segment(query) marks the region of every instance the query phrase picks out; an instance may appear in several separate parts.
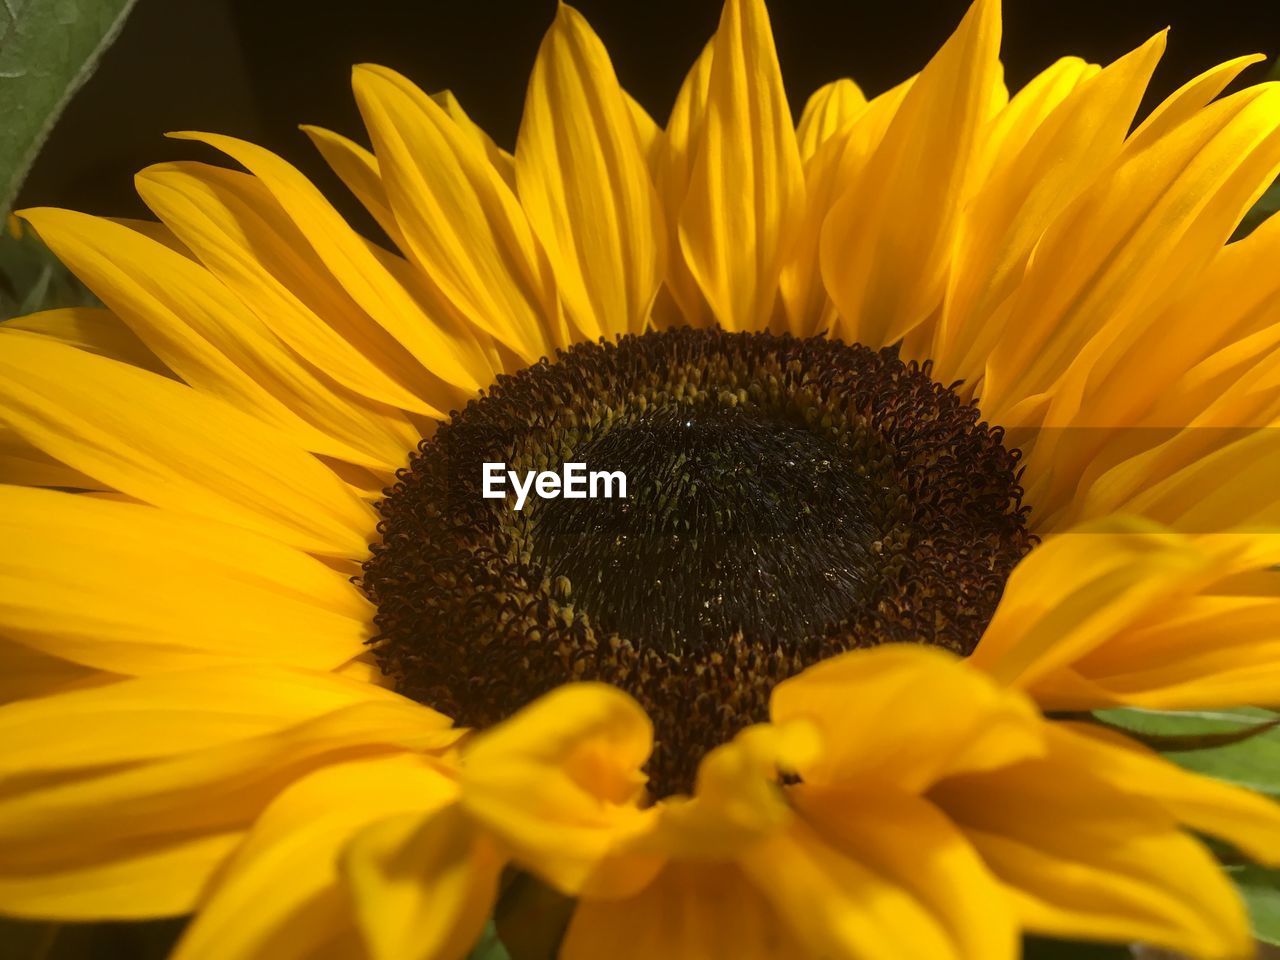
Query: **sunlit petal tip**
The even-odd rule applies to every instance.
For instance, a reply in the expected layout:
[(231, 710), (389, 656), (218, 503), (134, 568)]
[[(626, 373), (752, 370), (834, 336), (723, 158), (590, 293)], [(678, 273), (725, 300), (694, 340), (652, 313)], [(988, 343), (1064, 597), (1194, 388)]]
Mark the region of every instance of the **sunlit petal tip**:
[(975, 171), (982, 157), (982, 133), (1004, 95), (999, 58), (1001, 27), (999, 0), (979, 0), (906, 92), (878, 144), (853, 173), (822, 227), (820, 246), (821, 273), (828, 292), (841, 316), (836, 330), (843, 338), (879, 348), (895, 341), (927, 324), (943, 298), (947, 272)]
[(691, 142), (695, 151), (686, 194), (679, 212), (679, 238), (686, 262), (719, 323), (728, 329), (758, 329), (766, 326), (773, 311), (780, 272), (799, 237), (804, 215), (804, 183), (800, 153), (765, 6), (761, 0), (728, 0), (712, 48), (704, 123)]
[(552, 262), (568, 315), (583, 337), (590, 339), (643, 330), (662, 277), (665, 255), (665, 228), (661, 208), (649, 171), (631, 104), (618, 82), (608, 51), (576, 9), (562, 4), (540, 47), (530, 79), (515, 154), (516, 186), (526, 215)]

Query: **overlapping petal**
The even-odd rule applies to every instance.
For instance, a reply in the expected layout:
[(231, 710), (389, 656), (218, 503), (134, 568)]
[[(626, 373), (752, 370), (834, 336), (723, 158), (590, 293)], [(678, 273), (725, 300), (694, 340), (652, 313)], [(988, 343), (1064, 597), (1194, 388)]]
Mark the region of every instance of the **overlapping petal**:
[(376, 467), (394, 465), (407, 435), (401, 415), (396, 410), (367, 403), (338, 384), (318, 374), (237, 297), (197, 263), (142, 234), (107, 220), (64, 210), (45, 208), (23, 212), (45, 241), (98, 294), (162, 362), (198, 391), (217, 397), (283, 431), (305, 449)]
[(464, 809), (527, 862), (537, 863), (548, 880), (569, 893), (583, 888), (612, 845), (644, 828), (648, 815), (637, 807), (646, 780), (640, 769), (652, 747), (652, 727), (643, 710), (627, 694), (603, 684), (577, 684), (559, 688), (515, 714), (511, 719), (477, 736), (467, 747), (461, 778)]
[(139, 504), (113, 502), (58, 492), (0, 485), (0, 525), (9, 548), (0, 558), (0, 633), (43, 652), (95, 668), (120, 673), (148, 673), (236, 660), (285, 663), (318, 669), (333, 669), (361, 653), (371, 631), (372, 608), (342, 575), (320, 561), (278, 541), (233, 526), (179, 515)]
[(662, 290), (673, 302), (672, 309), (660, 300), (655, 306), (656, 318), (665, 326), (680, 321), (692, 326), (705, 326), (714, 322), (709, 306), (685, 258), (679, 235), (680, 216), (690, 185), (700, 132), (707, 114), (714, 43), (708, 43), (690, 70), (682, 84), (670, 113), (654, 169), (655, 180), (663, 205), (667, 230), (667, 266), (666, 283)]
[(342, 854), (342, 870), (355, 905), (356, 918), (373, 960), (459, 960), (467, 956), (480, 935), (496, 900), (503, 858), (479, 828), (455, 804), (423, 812), (417, 810), (370, 825), (354, 837)]
[(686, 261), (717, 321), (728, 330), (757, 329), (766, 325), (774, 309), (779, 274), (799, 235), (803, 213), (804, 181), (799, 151), (763, 0), (728, 0), (711, 50), (705, 103), (700, 128), (689, 144), (693, 151), (687, 187), (678, 216), (680, 243)]
[(361, 557), (369, 543), (373, 525), (372, 511), (331, 472), (292, 441), (292, 437), (223, 401), (162, 376), (82, 351), (42, 336), (16, 331), (0, 333), (5, 345), (0, 354), (0, 418), (34, 446), (72, 468), (140, 500), (181, 513), (222, 521), (267, 535), (304, 550), (337, 557)]
[(553, 262), (562, 297), (576, 326), (587, 340), (643, 331), (663, 273), (666, 255), (664, 218), (629, 107), (604, 47), (578, 12), (563, 4), (539, 51), (530, 81), (516, 153), (516, 180), (521, 204)]
[(975, 382), (983, 376), (986, 358), (1004, 332), (1002, 305), (1021, 281), (1034, 249), (1046, 229), (1080, 191), (1116, 157), (1128, 133), (1143, 93), (1166, 44), (1163, 33), (1096, 74), (1080, 61), (1063, 61), (1018, 95), (996, 120), (990, 138), (999, 140), (999, 150), (960, 223), (955, 256), (939, 324), (930, 355), (938, 366), (939, 378), (947, 382), (960, 378)]
[(822, 275), (841, 316), (834, 333), (845, 340), (877, 347), (889, 345), (926, 320), (941, 301), (949, 258), (979, 149), (979, 132), (991, 116), (997, 90), (1002, 88), (998, 56), (1001, 28), (998, 3), (978, 0), (955, 32), (906, 93), (872, 157), (831, 210), (822, 228), (821, 253)]
[(408, 751), (444, 752), (459, 738), (447, 719), (374, 686), (321, 674), (298, 674), (276, 667), (244, 666), (129, 680), (0, 707), (0, 721), (14, 736), (39, 725), (46, 731), (39, 757), (15, 755), (0, 785), (0, 910), (21, 915), (55, 917), (171, 915), (190, 912), (229, 852), (274, 795), (294, 780), (338, 760)]
[(1280, 694), (1275, 666), (1275, 586), (1266, 572), (1238, 593), (1234, 586), (1240, 576), (1266, 570), (1276, 562), (1279, 545), (1275, 533), (1189, 537), (1141, 520), (1118, 518), (1055, 535), (1013, 570), (998, 608), (970, 662), (1003, 682), (1027, 689), (1046, 710), (1078, 710), (1125, 704), (1170, 708), (1276, 702)]
[(1067, 756), (1051, 754), (1044, 759), (950, 779), (933, 788), (929, 797), (958, 825), (1008, 891), (1022, 925), (1029, 931), (1057, 937), (1145, 942), (1199, 957), (1231, 958), (1251, 955), (1252, 943), (1242, 903), (1210, 852), (1179, 829), (1176, 821), (1157, 804), (1106, 783), (1089, 766), (1073, 764)]
[[(818, 728), (823, 748), (796, 769), (806, 783), (832, 787), (866, 780), (917, 793), (941, 778), (965, 771), (999, 767), (1041, 753), (1043, 736), (1035, 708), (1022, 696), (1001, 689), (978, 672), (961, 667), (954, 655), (934, 648), (905, 645), (888, 645), (831, 658), (778, 685), (771, 696), (770, 714), (777, 724), (804, 718)], [(860, 691), (856, 700), (849, 697), (850, 690)], [(866, 730), (877, 730), (876, 737), (865, 736)]]
[(460, 129), (438, 104), (400, 75), (379, 66), (360, 66), (353, 73), (353, 87), (378, 156), (383, 183), (410, 255), (440, 290), (467, 318), (530, 361), (568, 341), (568, 329), (560, 318), (554, 277), (546, 256), (514, 194), (491, 163), (482, 146)]
[(390, 334), (366, 315), (318, 259), (309, 255), (306, 240), (264, 186), (251, 176), (204, 164), (176, 163), (152, 166), (138, 174), (135, 181), (142, 198), (206, 266), (287, 344), (338, 382), (363, 397), (391, 407), (439, 417), (450, 396), (421, 397), (422, 384), (440, 378), (464, 391), (476, 390), (481, 378), (491, 374), (478, 350), (454, 354), (442, 351), (433, 359), (431, 375)]
[(453, 781), (433, 765), (414, 757), (339, 762), (302, 778), (281, 793), (259, 817), (175, 950), (175, 960), (239, 958), (246, 960), (302, 960), (322, 955), (354, 957), (363, 955), (351, 904), (339, 883), (339, 857), (344, 847), (364, 828), (395, 816), (445, 806), (457, 791)]

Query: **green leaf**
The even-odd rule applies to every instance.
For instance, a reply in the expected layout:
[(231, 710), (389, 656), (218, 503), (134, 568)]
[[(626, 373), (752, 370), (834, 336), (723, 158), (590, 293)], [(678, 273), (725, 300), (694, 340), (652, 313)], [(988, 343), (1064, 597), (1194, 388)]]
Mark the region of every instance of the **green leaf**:
[(574, 907), (574, 901), (530, 874), (512, 871), (508, 876), (494, 913), (495, 927), (511, 960), (550, 960), (557, 955)]
[(1241, 893), (1248, 908), (1255, 938), (1264, 943), (1280, 946), (1280, 870), (1250, 866), (1229, 869), (1231, 878)]
[(1182, 752), (1214, 749), (1237, 744), (1266, 733), (1280, 726), (1280, 716), (1270, 720), (1259, 718), (1258, 722), (1245, 723), (1237, 728), (1219, 732), (1171, 733), (1148, 730), (1137, 731), (1104, 721), (1100, 716), (1094, 715), (1094, 721), (1126, 733), (1150, 747), (1164, 753)]
[(103, 50), (113, 41), (135, 0), (5, 0), (0, 5), (0, 219), (8, 213), (24, 177), (62, 109), (93, 70)]
[(21, 237), (15, 237), (7, 230), (0, 234), (0, 321), (42, 310), (63, 307), (98, 305), (98, 301), (53, 255), (30, 229), (22, 231)]
[[(1168, 759), (1187, 769), (1271, 795), (1280, 796), (1280, 727), (1271, 725), (1280, 715), (1273, 711), (1254, 708), (1208, 711), (1158, 711), (1126, 708), (1096, 712), (1099, 719), (1140, 739), (1150, 738), (1158, 750), (1162, 738), (1178, 738), (1191, 749), (1162, 750)], [(1194, 746), (1196, 739), (1243, 732), (1255, 735), (1208, 749)]]
[(510, 956), (498, 935), (497, 930), (492, 920), (487, 925), (481, 938), (469, 956), (468, 960), (511, 960)]

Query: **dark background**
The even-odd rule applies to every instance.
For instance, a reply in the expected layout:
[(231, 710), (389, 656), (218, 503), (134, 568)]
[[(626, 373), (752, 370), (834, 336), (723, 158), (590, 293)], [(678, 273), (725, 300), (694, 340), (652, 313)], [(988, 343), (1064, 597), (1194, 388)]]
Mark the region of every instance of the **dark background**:
[[(133, 192), (131, 174), (149, 163), (185, 157), (216, 158), (209, 148), (163, 140), (166, 130), (196, 129), (241, 135), (278, 151), (314, 177), (345, 212), (369, 226), (296, 126), (304, 122), (325, 125), (365, 141), (349, 87), (349, 65), (367, 60), (395, 67), (430, 91), (451, 88), (467, 110), (507, 148), (514, 142), (529, 70), (542, 34), (555, 14), (552, 0), (140, 0), (119, 38), (61, 118), (19, 197), (19, 205), (65, 205), (107, 215), (142, 216), (144, 209)], [(1171, 26), (1170, 49), (1156, 76), (1151, 95), (1163, 95), (1208, 66), (1246, 52), (1280, 55), (1280, 3), (1275, 0), (1130, 0), (1061, 2), (1005, 0), (1004, 58), (1010, 87), (1019, 85), (1058, 56), (1073, 53), (1101, 63), (1116, 58), (1165, 26)], [(815, 87), (840, 76), (853, 76), (871, 96), (918, 70), (949, 34), (967, 7), (966, 0), (774, 0), (769, 7), (793, 111)], [(609, 47), (622, 83), (662, 123), (685, 72), (717, 24), (720, 0), (579, 0), (577, 4)], [(1250, 69), (1245, 79), (1260, 80), (1268, 66)]]

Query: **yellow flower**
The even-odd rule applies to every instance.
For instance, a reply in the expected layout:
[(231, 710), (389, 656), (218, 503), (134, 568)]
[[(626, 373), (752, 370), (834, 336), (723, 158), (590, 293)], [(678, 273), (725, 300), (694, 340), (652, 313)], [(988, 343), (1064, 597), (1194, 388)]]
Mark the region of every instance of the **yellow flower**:
[[(538, 55), (514, 156), (497, 147), (448, 93), (429, 96), (384, 67), (356, 67), (354, 89), (374, 150), (314, 127), (306, 133), (387, 234), (390, 247), (361, 238), (289, 163), (231, 137), (192, 133), (249, 172), (181, 161), (142, 170), (136, 185), (159, 222), (124, 222), (47, 208), (21, 215), (107, 306), (20, 317), (0, 329), (0, 912), (61, 920), (195, 915), (176, 950), (178, 960), (462, 958), (477, 940), (506, 881), (520, 870), (575, 900), (562, 956), (997, 959), (1018, 955), (1021, 934), (1143, 942), (1215, 959), (1250, 955), (1243, 905), (1196, 834), (1212, 835), (1262, 863), (1280, 864), (1280, 810), (1257, 795), (1187, 773), (1081, 715), (1104, 706), (1175, 708), (1280, 703), (1280, 501), (1272, 480), (1280, 450), (1280, 217), (1228, 244), (1242, 216), (1280, 169), (1280, 88), (1270, 83), (1219, 96), (1254, 57), (1198, 76), (1133, 126), (1163, 35), (1104, 68), (1063, 58), (1010, 98), (1001, 80), (999, 4), (981, 0), (919, 75), (870, 101), (847, 79), (818, 90), (794, 126), (761, 0), (732, 0), (661, 129), (620, 87), (603, 46), (575, 10), (562, 6)], [(484, 499), (480, 466), (499, 460), (526, 471), (581, 461), (629, 476), (626, 500)]]

